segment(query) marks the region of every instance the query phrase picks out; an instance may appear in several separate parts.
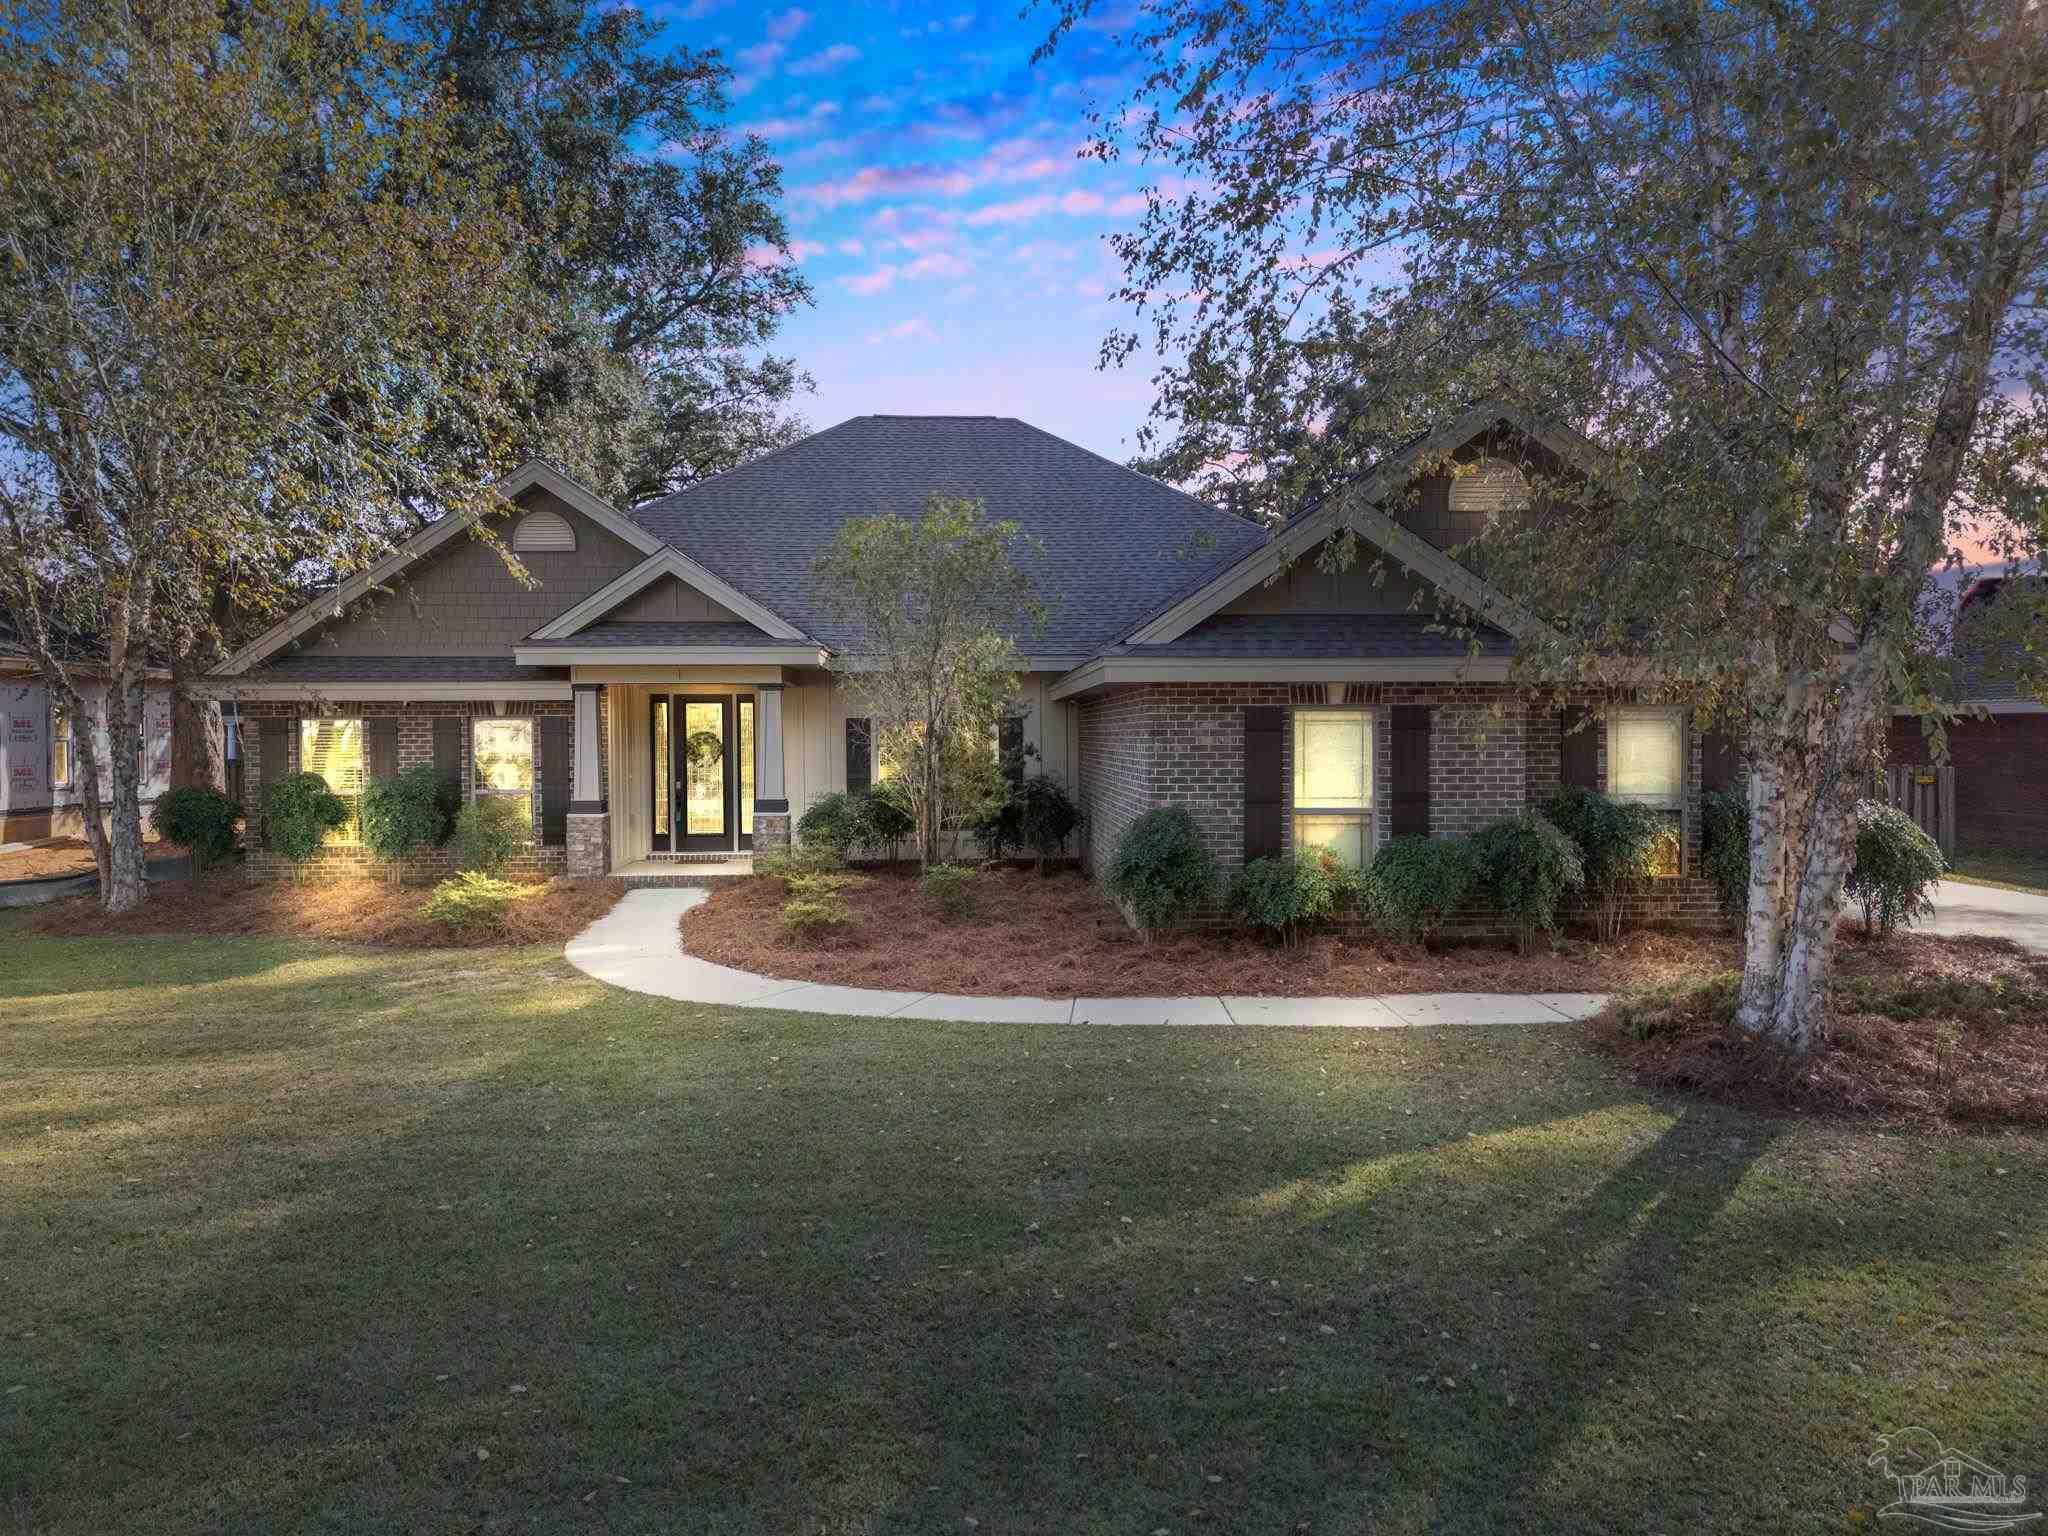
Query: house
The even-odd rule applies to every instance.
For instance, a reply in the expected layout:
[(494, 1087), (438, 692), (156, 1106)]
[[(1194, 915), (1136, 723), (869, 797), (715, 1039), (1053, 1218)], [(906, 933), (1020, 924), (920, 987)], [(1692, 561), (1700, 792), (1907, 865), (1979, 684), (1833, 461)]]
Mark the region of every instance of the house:
[[(1980, 616), (1986, 616), (2010, 576), (1978, 573), (1958, 596), (1953, 650), (1954, 694), (1971, 712), (1947, 725), (1947, 765), (1953, 768), (1953, 823), (1949, 840), (1959, 848), (2048, 851), (2048, 702), (2029, 694), (1972, 629)], [(1937, 767), (1932, 742), (1919, 716), (1901, 707), (1891, 718), (1886, 757), (1891, 764), (1932, 777)]]
[[(889, 511), (914, 517), (932, 492), (972, 496), (1040, 541), (1037, 581), (1053, 610), (1042, 631), (1022, 637), (1021, 731), (1034, 770), (1062, 777), (1087, 813), (1083, 861), (1099, 868), (1131, 820), (1159, 804), (1189, 806), (1226, 863), (1316, 842), (1353, 861), (1395, 834), (1465, 832), (1577, 782), (1637, 797), (1668, 812), (1683, 848), (1682, 873), (1649, 898), (1657, 914), (1713, 917), (1710, 887), (1697, 878), (1702, 741), (1683, 712), (1648, 702), (1597, 699), (1563, 716), (1507, 682), (1518, 638), (1534, 621), (1447, 553), (1507, 502), (1520, 478), (1503, 449), (1571, 456), (1582, 444), (1484, 405), (1410, 445), (1358, 488), (1273, 533), (1011, 418), (860, 416), (679, 493), (622, 512), (542, 463), (529, 464), (500, 486), (515, 508), (498, 529), (536, 579), (525, 587), (455, 520), (438, 523), (232, 657), (214, 681), (240, 719), (244, 773), (252, 786), (310, 767), (342, 791), (408, 763), (433, 762), (468, 795), (514, 795), (531, 808), (539, 870), (660, 877), (684, 863), (787, 840), (793, 815), (827, 792), (868, 784), (876, 770), (868, 722), (849, 718), (827, 662), (858, 659), (858, 641), (824, 612), (812, 565), (844, 520)], [(1341, 575), (1302, 559), (1342, 525), (1357, 530), (1369, 556)], [(1433, 623), (1433, 588), (1447, 589), (1483, 617), (1475, 645)], [(1411, 481), (1447, 454), (1475, 465), (1465, 473)], [(332, 868), (358, 863), (361, 852), (341, 843), (320, 856)], [(1371, 571), (1373, 548), (1389, 556), (1383, 583)]]
[[(87, 679), (79, 689), (91, 719), (74, 721), (63, 703), (40, 681), (27, 649), (12, 635), (0, 629), (0, 808), (0, 844), (84, 834), (79, 730), (91, 729), (99, 745), (99, 792), (103, 806), (111, 802), (112, 784), (108, 766), (103, 681), (93, 681), (92, 668), (78, 668)], [(154, 671), (145, 679), (139, 794), (146, 824), (154, 801), (170, 787), (173, 713), (168, 673)]]

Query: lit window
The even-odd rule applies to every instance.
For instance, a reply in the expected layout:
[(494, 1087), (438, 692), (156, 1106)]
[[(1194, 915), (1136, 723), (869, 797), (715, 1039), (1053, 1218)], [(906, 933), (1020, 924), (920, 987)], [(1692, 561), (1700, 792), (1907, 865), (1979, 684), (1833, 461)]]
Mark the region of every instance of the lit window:
[(533, 721), (523, 718), (479, 718), (473, 722), (473, 789), (477, 797), (501, 797), (520, 801), (530, 820), (534, 782)]
[(1663, 811), (1669, 824), (1651, 856), (1649, 873), (1656, 878), (1674, 877), (1681, 873), (1682, 822), (1684, 791), (1685, 737), (1683, 712), (1676, 710), (1638, 710), (1615, 712), (1608, 722), (1608, 781), (1610, 795)]
[[(321, 777), (330, 791), (354, 804), (362, 792), (364, 781), (364, 723), (359, 719), (302, 719), (300, 723), (300, 769)], [(327, 842), (334, 844), (353, 844), (360, 840), (360, 824), (352, 817), (350, 822), (328, 834)]]
[(62, 704), (52, 704), (50, 710), (51, 759), (52, 767), (51, 775), (53, 787), (71, 787), (73, 775), (73, 746), (69, 708)]
[(1297, 848), (1324, 848), (1346, 867), (1361, 867), (1371, 853), (1372, 770), (1370, 714), (1362, 711), (1297, 710), (1294, 715), (1294, 837)]

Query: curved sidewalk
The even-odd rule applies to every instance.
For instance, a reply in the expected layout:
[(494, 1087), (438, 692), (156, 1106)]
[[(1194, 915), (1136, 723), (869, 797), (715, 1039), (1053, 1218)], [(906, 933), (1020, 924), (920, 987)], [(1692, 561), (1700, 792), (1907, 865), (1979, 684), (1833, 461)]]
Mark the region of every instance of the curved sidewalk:
[(708, 897), (702, 888), (644, 888), (629, 890), (614, 909), (567, 944), (564, 954), (570, 963), (591, 977), (626, 990), (688, 1002), (830, 1014), (1004, 1023), (1135, 1025), (1259, 1025), (1379, 1028), (1415, 1025), (1552, 1023), (1590, 1016), (1606, 1004), (1604, 994), (1404, 994), (1375, 997), (1281, 997), (1079, 998), (1070, 1000), (968, 996), (826, 985), (765, 977), (708, 962), (681, 952), (678, 925), (682, 913)]

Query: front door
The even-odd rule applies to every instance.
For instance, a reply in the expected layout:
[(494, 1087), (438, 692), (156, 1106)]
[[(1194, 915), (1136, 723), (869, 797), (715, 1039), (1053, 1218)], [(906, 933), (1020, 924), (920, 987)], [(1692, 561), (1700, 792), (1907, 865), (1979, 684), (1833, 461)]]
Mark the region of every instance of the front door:
[(674, 781), (678, 789), (674, 817), (677, 849), (698, 851), (731, 850), (736, 847), (737, 777), (735, 767), (734, 700), (730, 697), (676, 697), (673, 708)]

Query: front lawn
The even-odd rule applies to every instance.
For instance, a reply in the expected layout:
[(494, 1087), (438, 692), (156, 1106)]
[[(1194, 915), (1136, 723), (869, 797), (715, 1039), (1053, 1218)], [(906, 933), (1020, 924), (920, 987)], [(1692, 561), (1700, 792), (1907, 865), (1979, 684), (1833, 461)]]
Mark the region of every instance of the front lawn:
[(0, 938), (0, 1502), (18, 1529), (57, 1533), (248, 1531), (1132, 1532), (1825, 1531), (1865, 1528), (1893, 1492), (1866, 1463), (1877, 1434), (1914, 1424), (2037, 1487), (2048, 1468), (2048, 1140), (2014, 1132), (1929, 1138), (1647, 1098), (1563, 1027), (1379, 1031), (1143, 1030), (935, 1025), (689, 1007), (602, 989), (543, 948), (472, 952), (345, 950), (287, 938), (54, 939), (6, 918)]
[(1957, 850), (1950, 873), (1957, 880), (2048, 894), (2048, 850), (2000, 847)]

